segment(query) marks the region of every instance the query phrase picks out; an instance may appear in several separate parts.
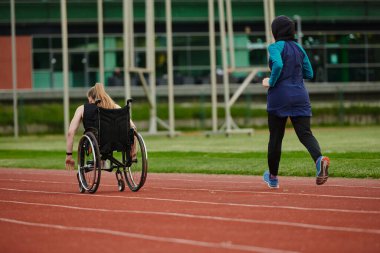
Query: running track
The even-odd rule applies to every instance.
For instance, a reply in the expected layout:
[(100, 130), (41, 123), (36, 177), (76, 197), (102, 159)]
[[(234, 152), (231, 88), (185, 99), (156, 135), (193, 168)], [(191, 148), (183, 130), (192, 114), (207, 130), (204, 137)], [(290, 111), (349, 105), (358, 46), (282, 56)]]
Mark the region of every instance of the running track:
[(78, 194), (75, 172), (47, 170), (15, 169), (0, 169), (0, 252), (33, 252), (44, 253), (51, 252), (80, 253), (93, 252), (134, 252), (269, 252), (380, 252), (380, 180), (330, 178), (326, 185), (316, 187), (314, 178), (280, 178), (280, 190), (269, 190), (259, 177), (241, 176), (179, 174), (149, 174), (145, 186), (137, 193), (130, 192), (128, 188), (123, 192), (118, 192), (114, 173), (102, 172), (101, 184), (96, 194)]

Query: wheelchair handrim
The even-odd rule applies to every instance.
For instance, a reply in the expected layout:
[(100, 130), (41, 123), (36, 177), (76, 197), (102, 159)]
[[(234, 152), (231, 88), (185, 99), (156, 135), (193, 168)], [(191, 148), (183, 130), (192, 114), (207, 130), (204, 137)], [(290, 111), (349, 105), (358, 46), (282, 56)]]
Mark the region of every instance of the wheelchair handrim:
[[(82, 171), (83, 166), (80, 166), (82, 165), (78, 163), (78, 171), (80, 182), (82, 186), (85, 190), (90, 191), (93, 187), (96, 181), (96, 168), (97, 164), (96, 155), (94, 155), (95, 150), (93, 144), (91, 140), (87, 135), (83, 135), (83, 137), (85, 137), (91, 146), (92, 152), (93, 152), (94, 168), (94, 172), (95, 176), (92, 181), (90, 187), (83, 184), (85, 183), (83, 183), (85, 180), (87, 184), (87, 180), (86, 179), (82, 177)], [(79, 155), (81, 155), (80, 153)]]

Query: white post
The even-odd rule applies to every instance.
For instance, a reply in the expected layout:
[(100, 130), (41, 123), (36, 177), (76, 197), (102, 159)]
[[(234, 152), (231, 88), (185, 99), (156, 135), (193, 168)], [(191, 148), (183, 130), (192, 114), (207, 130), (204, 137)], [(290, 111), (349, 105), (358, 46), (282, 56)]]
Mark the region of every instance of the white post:
[(226, 123), (225, 121), (226, 130), (227, 134), (231, 129), (231, 120), (230, 109), (228, 105), (229, 97), (229, 79), (227, 61), (226, 49), (226, 45), (225, 20), (225, 15), (224, 11), (223, 0), (218, 0), (219, 10), (220, 35), (220, 39), (221, 45), (220, 50), (222, 55), (223, 75), (224, 92), (225, 110), (225, 115)]
[(303, 36), (301, 24), (302, 22), (301, 17), (298, 15), (294, 15), (294, 19), (296, 20), (297, 24), (297, 39), (298, 43), (302, 46), (302, 38)]
[(101, 0), (97, 0), (98, 20), (98, 42), (99, 62), (99, 77), (100, 83), (104, 84), (105, 79), (104, 76), (104, 44), (103, 25), (103, 1)]
[(266, 38), (266, 42), (267, 46), (271, 43), (272, 39), (271, 38), (271, 24), (269, 6), (269, 1), (271, 0), (263, 0), (264, 14), (265, 32)]
[(128, 14), (127, 17), (129, 19), (128, 24), (129, 22), (129, 35), (130, 33), (129, 40), (129, 47), (130, 53), (129, 51), (130, 61), (130, 67), (135, 67), (135, 57), (134, 34), (134, 21), (133, 4), (133, 0), (129, 0), (128, 3), (129, 16)]
[[(275, 7), (274, 0), (269, 0), (269, 24), (271, 24), (271, 23), (275, 18)], [(271, 42), (274, 42), (273, 37), (272, 35), (271, 38)]]
[(123, 45), (124, 51), (123, 49), (124, 68), (123, 66), (124, 74), (124, 90), (125, 104), (126, 104), (128, 99), (131, 98), (130, 76), (129, 67), (130, 67), (129, 60), (130, 62), (129, 50), (130, 52), (129, 37), (134, 35), (131, 33), (129, 29), (130, 27), (129, 22), (130, 20), (128, 16), (129, 12), (129, 7), (130, 7), (128, 3), (134, 1), (132, 0), (123, 0)]
[(63, 77), (64, 99), (64, 122), (65, 136), (67, 136), (69, 125), (69, 94), (68, 73), (68, 49), (67, 28), (67, 17), (66, 4), (66, 0), (61, 0), (61, 22), (62, 44), (62, 48), (63, 70)]
[(215, 45), (215, 41), (214, 12), (214, 0), (208, 0), (209, 20), (209, 30), (210, 62), (210, 72), (211, 90), (212, 112), (212, 132), (216, 133), (217, 131), (217, 95), (216, 74), (216, 60)]
[(172, 29), (171, 0), (167, 0), (165, 1), (166, 11), (166, 24), (167, 46), (167, 64), (168, 86), (168, 92), (169, 114), (169, 135), (170, 137), (174, 137), (175, 133), (174, 120), (174, 91), (173, 68), (173, 58), (172, 35)]
[(150, 109), (150, 120), (149, 133), (156, 134), (157, 132), (157, 122), (156, 99), (156, 91), (155, 68), (155, 47), (154, 24), (154, 0), (146, 0), (146, 11), (145, 15), (146, 23), (146, 48), (147, 46), (146, 55), (146, 60), (147, 68), (150, 70), (149, 75), (149, 82), (151, 94), (152, 102), (152, 106)]
[(274, 43), (274, 37), (272, 35), (271, 28), (271, 24), (272, 22), (275, 18), (275, 9), (274, 0), (267, 0), (269, 1), (268, 6), (268, 11), (269, 17), (268, 15), (269, 32), (269, 39), (270, 43)]
[(13, 99), (13, 103), (14, 133), (14, 137), (17, 138), (19, 137), (19, 133), (18, 114), (18, 107), (17, 86), (17, 63), (16, 44), (15, 23), (15, 1), (11, 0), (10, 6), (11, 16), (11, 34), (12, 66), (12, 79)]
[(232, 11), (231, 0), (226, 0), (226, 5), (227, 21), (228, 33), (229, 49), (230, 63), (230, 67), (234, 70), (236, 66), (235, 62), (234, 45), (234, 33), (232, 21)]

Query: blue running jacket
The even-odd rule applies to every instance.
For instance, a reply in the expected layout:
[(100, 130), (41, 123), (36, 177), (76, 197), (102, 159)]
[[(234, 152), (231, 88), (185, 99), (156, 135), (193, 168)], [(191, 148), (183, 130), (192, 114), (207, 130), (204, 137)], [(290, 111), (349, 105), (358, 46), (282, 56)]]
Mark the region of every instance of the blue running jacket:
[(303, 79), (311, 79), (313, 76), (313, 71), (307, 55), (303, 48), (298, 43), (288, 40), (290, 41), (278, 41), (272, 44), (268, 47), (269, 55), (269, 66), (271, 70), (267, 100), (267, 112), (275, 115), (279, 117), (296, 116), (310, 116), (312, 115), (309, 95), (304, 83)]

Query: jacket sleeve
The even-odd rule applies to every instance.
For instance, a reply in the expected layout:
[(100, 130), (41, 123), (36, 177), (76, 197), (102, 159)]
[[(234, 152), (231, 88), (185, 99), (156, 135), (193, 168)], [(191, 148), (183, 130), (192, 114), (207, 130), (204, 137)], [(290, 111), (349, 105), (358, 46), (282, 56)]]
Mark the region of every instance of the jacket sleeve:
[(283, 63), (281, 55), (284, 46), (282, 43), (276, 42), (278, 43), (271, 44), (268, 48), (269, 54), (269, 58), (272, 64), (271, 74), (270, 76), (269, 83), (270, 87), (274, 87), (281, 73), (283, 67)]
[(303, 78), (306, 79), (312, 79), (314, 74), (313, 71), (311, 64), (308, 57), (306, 53), (304, 51), (303, 68)]
[(304, 55), (303, 62), (303, 78), (306, 79), (312, 79), (314, 74), (313, 71), (311, 64), (307, 55), (305, 51), (302, 47), (302, 46), (297, 43), (296, 43), (299, 48), (300, 48)]

